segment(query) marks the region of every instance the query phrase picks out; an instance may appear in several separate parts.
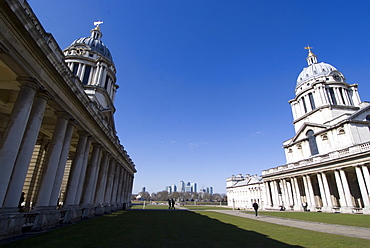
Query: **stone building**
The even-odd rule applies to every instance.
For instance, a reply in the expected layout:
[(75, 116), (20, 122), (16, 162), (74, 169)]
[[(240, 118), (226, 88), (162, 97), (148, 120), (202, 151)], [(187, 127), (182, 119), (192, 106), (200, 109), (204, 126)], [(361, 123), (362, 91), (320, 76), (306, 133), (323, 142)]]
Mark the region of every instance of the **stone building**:
[(0, 228), (0, 237), (16, 235), (27, 229), (40, 230), (58, 225), (64, 222), (72, 222), (124, 208), (130, 205), (135, 166), (121, 144), (116, 134), (114, 118), (114, 100), (117, 88), (114, 63), (109, 50), (101, 41), (100, 22), (96, 23), (90, 36), (75, 40), (68, 48), (62, 51), (51, 34), (46, 32), (26, 1), (22, 0), (2, 0), (0, 4)]
[(298, 77), (295, 92), (295, 98), (289, 101), (293, 112), (295, 136), (283, 143), (286, 156), (287, 164), (262, 171), (266, 198), (265, 207), (277, 209), (282, 206), (294, 210), (303, 210), (302, 206), (307, 204), (307, 208), (314, 211), (370, 214), (370, 203), (369, 199), (370, 187), (369, 167), (370, 163), (370, 104), (366, 102), (361, 102), (357, 84), (348, 84), (343, 74), (333, 66), (324, 62), (318, 63), (316, 55), (312, 53), (311, 48), (307, 46), (308, 52), (308, 67), (304, 68)]
[(255, 201), (260, 205), (260, 209), (264, 209), (265, 196), (264, 191), (264, 185), (261, 177), (254, 175), (250, 175), (248, 174), (244, 176), (240, 174), (238, 175), (227, 178), (226, 182), (226, 186), (228, 203), (228, 207), (231, 207), (235, 209), (253, 209), (253, 204)]

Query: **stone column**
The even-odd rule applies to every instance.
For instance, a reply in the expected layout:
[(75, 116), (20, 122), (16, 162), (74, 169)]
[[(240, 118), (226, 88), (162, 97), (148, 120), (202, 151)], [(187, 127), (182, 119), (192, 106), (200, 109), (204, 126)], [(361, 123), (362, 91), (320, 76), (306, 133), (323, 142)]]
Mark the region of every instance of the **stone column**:
[(366, 208), (370, 209), (370, 205), (369, 196), (368, 191), (367, 193), (365, 182), (362, 173), (361, 168), (356, 166), (355, 169), (361, 193), (364, 204)]
[(293, 186), (292, 184), (294, 199), (295, 203), (294, 204), (294, 210), (297, 211), (301, 210), (302, 203), (301, 201), (301, 197), (297, 179), (298, 178), (294, 177), (292, 179)]
[(345, 173), (343, 169), (340, 169), (339, 171), (341, 178), (342, 183), (343, 185), (344, 193), (346, 198), (347, 206), (351, 208), (355, 207), (354, 206), (352, 200), (352, 198), (349, 187)]
[(277, 186), (277, 182), (275, 179), (273, 182), (273, 189), (274, 201), (274, 205), (273, 207), (277, 208), (280, 204), (279, 194)]
[[(129, 182), (128, 172), (126, 169), (124, 172), (124, 178), (123, 193), (123, 203), (126, 204), (127, 204), (127, 195), (128, 189), (127, 189)], [(233, 193), (233, 197), (232, 198), (234, 199), (235, 192), (233, 189), (232, 195)]]
[(14, 105), (2, 138), (0, 145), (0, 163), (1, 167), (0, 180), (0, 209), (3, 205), (7, 189), (9, 182), (21, 143), (23, 136), (28, 120), (31, 109), (38, 87), (37, 83), (34, 82), (33, 79), (29, 79), (28, 83), (26, 80), (21, 81), (21, 87)]
[(340, 202), (341, 208), (345, 208), (347, 205), (346, 199), (344, 193), (342, 182), (338, 171), (336, 170), (335, 169), (334, 173), (336, 181), (337, 186), (340, 199), (339, 198)]
[(127, 200), (129, 202), (131, 202), (131, 198), (133, 185), (134, 177), (133, 175), (129, 174), (130, 178), (130, 184), (128, 189), (128, 193)]
[(103, 154), (102, 147), (100, 147), (99, 152), (98, 158), (97, 161), (97, 165), (94, 172), (94, 176), (92, 185), (93, 185), (90, 198), (90, 202), (93, 204), (97, 202), (95, 202), (95, 198), (97, 187), (99, 174), (100, 168), (102, 165), (102, 158)]
[(304, 174), (303, 179), (304, 187), (306, 196), (306, 200), (309, 208), (311, 208), (313, 205), (313, 198), (312, 200), (311, 196), (307, 180), (307, 176), (305, 175)]
[(322, 172), (321, 175), (323, 183), (323, 186), (325, 193), (328, 206), (328, 210), (332, 208), (333, 206), (332, 200), (331, 197), (329, 185), (327, 179), (325, 172)]
[(97, 143), (93, 143), (93, 148), (91, 156), (88, 167), (86, 173), (86, 178), (85, 183), (84, 192), (82, 196), (82, 203), (85, 204), (91, 204), (92, 202), (92, 194), (94, 186), (94, 182), (95, 178), (96, 170), (98, 166), (99, 165), (98, 160), (100, 156), (100, 151), (101, 145)]
[(287, 206), (288, 199), (287, 198), (287, 193), (286, 186), (285, 182), (286, 183), (285, 179), (281, 179), (279, 183), (281, 191), (282, 197), (281, 196), (282, 200), (282, 201), (281, 205), (285, 207)]
[(366, 183), (366, 187), (369, 194), (370, 194), (370, 176), (369, 171), (366, 165), (363, 165), (361, 166), (364, 177), (364, 179)]
[(317, 173), (317, 178), (319, 186), (319, 187), (321, 198), (323, 205), (323, 210), (327, 211), (328, 209), (328, 203), (327, 198), (328, 198), (324, 189), (322, 178), (320, 173)]
[[(55, 178), (56, 177), (57, 169), (60, 159), (64, 141), (69, 117), (66, 113), (58, 113), (58, 117), (57, 121), (45, 160), (45, 168), (39, 190), (38, 195), (36, 202), (36, 206), (37, 208), (49, 206), (50, 200)], [(52, 204), (55, 205), (56, 203)]]
[(75, 201), (74, 205), (77, 205), (81, 203), (81, 196), (83, 188), (86, 173), (86, 169), (89, 155), (90, 152), (91, 140), (89, 137), (86, 142), (86, 148), (85, 146), (84, 156), (82, 164), (80, 174), (79, 172), (79, 177), (76, 194)]
[(288, 201), (288, 206), (294, 206), (294, 202), (292, 188), (292, 183), (289, 179), (289, 181), (286, 181), (286, 186), (288, 193), (288, 197), (289, 203)]
[(111, 200), (112, 204), (116, 205), (117, 203), (117, 193), (118, 189), (119, 177), (121, 165), (118, 163), (117, 162), (114, 174), (113, 185), (112, 189)]
[(54, 206), (55, 204), (59, 205), (59, 199), (60, 189), (62, 184), (64, 173), (66, 167), (66, 163), (68, 159), (69, 150), (74, 128), (72, 121), (70, 121), (67, 126), (66, 132), (63, 144), (63, 146), (60, 158), (58, 165), (54, 182), (53, 186), (49, 203), (49, 206)]
[(111, 204), (111, 194), (113, 183), (114, 173), (115, 171), (116, 161), (113, 157), (110, 162), (108, 173), (106, 188), (104, 198), (104, 202), (109, 204), (110, 202)]
[(107, 177), (109, 162), (109, 154), (105, 151), (103, 151), (101, 163), (99, 170), (98, 178), (96, 186), (95, 195), (95, 203), (100, 203), (101, 205), (104, 201), (104, 195)]
[(271, 203), (270, 191), (269, 182), (264, 182), (265, 186), (266, 202), (265, 207), (266, 207), (270, 208), (272, 204)]
[(36, 142), (42, 121), (47, 101), (49, 98), (45, 93), (37, 94), (32, 108), (22, 141), (15, 164), (10, 181), (4, 203), (3, 207), (12, 209), (17, 212), (18, 206), (29, 165)]
[(79, 181), (85, 153), (88, 136), (88, 133), (84, 131), (79, 131), (79, 138), (75, 155), (71, 165), (71, 168), (68, 180), (66, 193), (65, 204), (63, 205), (74, 205)]
[(117, 199), (117, 203), (118, 203), (120, 208), (122, 208), (122, 197), (123, 187), (124, 177), (123, 179), (124, 173), (123, 174), (124, 170), (124, 169), (122, 166), (120, 169), (119, 179), (120, 178), (118, 186)]

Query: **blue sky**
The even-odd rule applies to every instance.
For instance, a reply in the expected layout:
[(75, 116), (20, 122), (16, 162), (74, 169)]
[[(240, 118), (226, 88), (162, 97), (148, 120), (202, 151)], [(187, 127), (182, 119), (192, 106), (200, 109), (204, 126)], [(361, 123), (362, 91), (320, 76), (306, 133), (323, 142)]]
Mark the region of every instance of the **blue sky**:
[(159, 192), (167, 185), (178, 184), (180, 180), (198, 183), (198, 188), (213, 186), (214, 192), (225, 193), (226, 178), (234, 174), (261, 174), (262, 170), (284, 164), (285, 158), (281, 143), (294, 135), (291, 111), (288, 101), (294, 98), (294, 90), (297, 76), (307, 64), (304, 46), (311, 45), (319, 61), (331, 64), (344, 74), (349, 84), (358, 83), (362, 101), (370, 100), (370, 14), (370, 1), (365, 0), (349, 1), (312, 1), (290, 0), (275, 1), (223, 0), (74, 0), (53, 1), (46, 0), (28, 0), (47, 32), (51, 32), (63, 50), (75, 39), (89, 35), (94, 21), (102, 20), (103, 41), (111, 51), (117, 71), (117, 82), (120, 87), (116, 97), (116, 126), (121, 142), (135, 163), (138, 171), (135, 177), (133, 193), (138, 193), (144, 185), (149, 192)]

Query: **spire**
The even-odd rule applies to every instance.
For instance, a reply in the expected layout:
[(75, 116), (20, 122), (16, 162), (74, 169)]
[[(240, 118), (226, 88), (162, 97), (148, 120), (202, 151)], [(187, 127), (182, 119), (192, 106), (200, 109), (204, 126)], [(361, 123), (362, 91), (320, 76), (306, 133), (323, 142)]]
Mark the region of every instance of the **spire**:
[(310, 47), (309, 44), (306, 48), (305, 46), (304, 49), (308, 50), (308, 55), (306, 59), (309, 66), (310, 65), (317, 63), (317, 58), (315, 54), (313, 54), (311, 50), (314, 47)]
[(90, 37), (94, 39), (100, 40), (102, 36), (102, 34), (100, 30), (100, 24), (104, 24), (103, 23), (102, 21), (96, 21), (98, 22), (94, 22), (95, 28), (91, 30), (91, 35)]

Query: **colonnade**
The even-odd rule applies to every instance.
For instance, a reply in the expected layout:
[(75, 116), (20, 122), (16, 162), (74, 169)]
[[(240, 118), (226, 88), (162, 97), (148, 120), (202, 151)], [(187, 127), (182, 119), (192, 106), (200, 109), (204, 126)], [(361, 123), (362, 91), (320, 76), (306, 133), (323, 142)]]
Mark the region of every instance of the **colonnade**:
[(336, 212), (349, 213), (358, 212), (370, 214), (370, 185), (369, 164), (359, 164), (351, 166), (336, 169), (320, 171), (307, 171), (303, 174), (297, 175), (291, 174), (289, 177), (286, 173), (283, 178), (278, 176), (265, 177), (264, 180), (266, 203), (265, 204), (266, 208), (272, 208), (279, 209), (282, 207), (293, 210), (304, 210), (305, 206), (311, 211)]
[(43, 123), (45, 113), (50, 106), (51, 97), (35, 79), (24, 78), (19, 80), (21, 86), (5, 128), (1, 133), (2, 137), (0, 145), (0, 163), (1, 167), (0, 180), (0, 223), (11, 215), (20, 211), (25, 212), (36, 213), (40, 220), (35, 220), (34, 229), (58, 225), (61, 220), (61, 213), (63, 213), (62, 221), (69, 222), (98, 214), (102, 214), (124, 208), (130, 203), (134, 171), (132, 161), (127, 160), (124, 150), (108, 149), (108, 147), (117, 147), (116, 141), (104, 142), (99, 142), (99, 137), (94, 137), (89, 130), (84, 130), (73, 117), (76, 113), (52, 110), (54, 114), (54, 123)]

